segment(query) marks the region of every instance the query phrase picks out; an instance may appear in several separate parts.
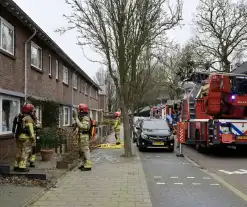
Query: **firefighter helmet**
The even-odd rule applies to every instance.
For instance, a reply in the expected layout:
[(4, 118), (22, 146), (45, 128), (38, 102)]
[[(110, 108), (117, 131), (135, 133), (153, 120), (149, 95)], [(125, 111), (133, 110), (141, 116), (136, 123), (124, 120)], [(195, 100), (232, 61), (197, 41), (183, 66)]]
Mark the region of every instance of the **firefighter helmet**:
[(121, 113), (119, 112), (115, 112), (115, 116), (118, 117), (120, 117)]
[(87, 104), (82, 104), (84, 103), (80, 104), (79, 103), (78, 108), (79, 112), (88, 113), (89, 109)]
[(30, 113), (34, 111), (35, 109), (34, 105), (32, 104), (25, 104), (22, 108), (22, 113)]

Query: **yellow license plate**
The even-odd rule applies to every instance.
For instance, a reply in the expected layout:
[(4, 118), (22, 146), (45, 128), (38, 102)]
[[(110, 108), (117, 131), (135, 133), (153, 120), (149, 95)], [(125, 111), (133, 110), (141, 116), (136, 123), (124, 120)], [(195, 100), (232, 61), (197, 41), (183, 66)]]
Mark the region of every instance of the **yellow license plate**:
[(238, 136), (238, 139), (241, 140), (247, 140), (247, 136)]
[(164, 145), (164, 143), (162, 142), (153, 142), (153, 145)]

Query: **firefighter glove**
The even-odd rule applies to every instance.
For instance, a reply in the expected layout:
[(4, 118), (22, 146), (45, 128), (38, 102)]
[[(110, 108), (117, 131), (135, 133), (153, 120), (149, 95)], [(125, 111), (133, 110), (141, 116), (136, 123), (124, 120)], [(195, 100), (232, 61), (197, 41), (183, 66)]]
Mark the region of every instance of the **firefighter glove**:
[(75, 121), (78, 117), (78, 115), (77, 110), (73, 110), (73, 117)]

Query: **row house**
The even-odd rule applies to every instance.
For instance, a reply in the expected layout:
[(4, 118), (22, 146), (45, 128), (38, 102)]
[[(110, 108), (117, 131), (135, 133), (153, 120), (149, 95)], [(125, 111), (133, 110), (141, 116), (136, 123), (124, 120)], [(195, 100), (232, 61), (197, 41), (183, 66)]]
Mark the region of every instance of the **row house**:
[[(20, 112), (20, 108), (26, 97), (31, 97), (42, 100), (46, 99), (55, 101), (61, 104), (60, 125), (65, 126), (71, 125), (72, 119), (72, 107), (80, 103), (85, 103), (89, 105), (91, 117), (97, 120), (100, 113), (98, 99), (99, 86), (49, 37), (32, 19), (11, 0), (1, 0), (0, 5), (0, 94), (0, 138), (6, 139), (7, 135), (11, 135), (12, 123), (14, 116)], [(42, 115), (41, 108), (37, 108), (37, 113), (40, 119)]]

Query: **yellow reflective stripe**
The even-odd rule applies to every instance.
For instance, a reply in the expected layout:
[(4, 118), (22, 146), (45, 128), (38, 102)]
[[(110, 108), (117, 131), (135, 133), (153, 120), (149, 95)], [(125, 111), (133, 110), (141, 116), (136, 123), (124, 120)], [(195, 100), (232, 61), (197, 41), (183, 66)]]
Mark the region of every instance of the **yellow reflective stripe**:
[(31, 135), (31, 137), (35, 137), (34, 128), (32, 123), (26, 123), (26, 127), (28, 127), (30, 131)]

